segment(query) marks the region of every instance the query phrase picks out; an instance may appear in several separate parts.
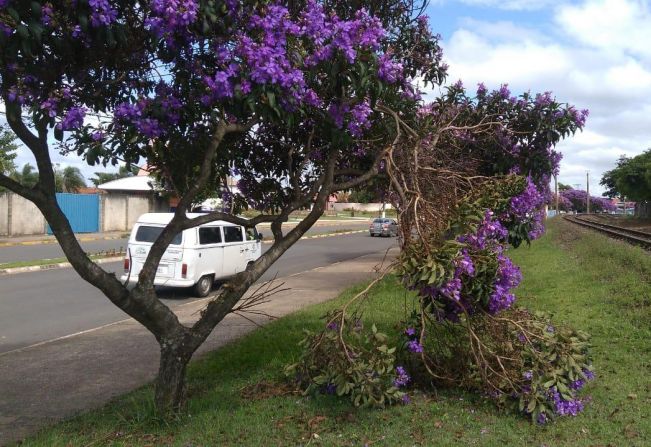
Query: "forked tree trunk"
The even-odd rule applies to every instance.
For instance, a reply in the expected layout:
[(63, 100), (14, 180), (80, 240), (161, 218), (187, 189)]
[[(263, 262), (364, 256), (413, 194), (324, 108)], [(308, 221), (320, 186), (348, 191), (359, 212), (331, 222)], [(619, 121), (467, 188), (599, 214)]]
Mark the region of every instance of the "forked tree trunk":
[(188, 364), (192, 356), (192, 351), (186, 347), (177, 345), (173, 345), (169, 346), (161, 345), (160, 364), (155, 389), (155, 402), (158, 413), (165, 417), (177, 414), (183, 410), (186, 403), (187, 393), (186, 372)]

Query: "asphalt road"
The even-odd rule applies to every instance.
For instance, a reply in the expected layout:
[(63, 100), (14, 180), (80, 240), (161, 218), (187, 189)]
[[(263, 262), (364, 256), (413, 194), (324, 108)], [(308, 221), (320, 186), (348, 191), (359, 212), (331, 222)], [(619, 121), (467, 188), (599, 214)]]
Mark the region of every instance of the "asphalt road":
[[(124, 319), (128, 317), (92, 286), (80, 279), (71, 268), (10, 275), (0, 277), (0, 354), (44, 341), (72, 334)], [(385, 251), (396, 243), (396, 238), (372, 238), (364, 233), (299, 241), (263, 276), (264, 281), (276, 276), (281, 277), (369, 254)], [(160, 296), (168, 306), (172, 307), (193, 300), (189, 291), (174, 289), (160, 290)], [(121, 263), (110, 263), (102, 266), (109, 271), (119, 271)]]
[[(14, 262), (61, 258), (64, 254), (58, 244), (42, 244), (40, 245), (24, 245), (4, 247), (0, 247), (0, 264)], [(95, 253), (125, 248), (127, 244), (127, 238), (123, 239), (103, 240), (81, 242), (82, 246), (87, 253)], [(307, 234), (319, 234), (345, 230), (356, 230), (368, 228), (368, 221), (351, 221), (333, 225), (322, 225), (316, 226), (310, 229)], [(258, 229), (263, 235), (271, 237), (271, 231), (269, 227), (261, 226)], [(286, 227), (286, 231), (292, 227)]]

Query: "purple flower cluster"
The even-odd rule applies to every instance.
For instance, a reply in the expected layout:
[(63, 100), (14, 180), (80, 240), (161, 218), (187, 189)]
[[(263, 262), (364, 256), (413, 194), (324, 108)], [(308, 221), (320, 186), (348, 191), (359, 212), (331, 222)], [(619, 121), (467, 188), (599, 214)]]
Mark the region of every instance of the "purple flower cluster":
[(340, 129), (344, 128), (344, 124), (352, 136), (360, 138), (365, 130), (371, 127), (370, 117), (372, 110), (369, 105), (368, 101), (363, 101), (351, 107), (348, 103), (332, 103), (328, 109), (329, 114), (336, 126)]
[(520, 283), (522, 276), (519, 268), (512, 263), (508, 257), (501, 253), (497, 255), (498, 267), (496, 279), (494, 283), (494, 291), (491, 295), (488, 305), (488, 313), (495, 314), (512, 306), (515, 300), (515, 296), (510, 291)]
[[(181, 101), (176, 97), (171, 87), (162, 82), (156, 85), (154, 98), (143, 98), (139, 100), (134, 104), (126, 102), (118, 104), (114, 112), (114, 117), (118, 124), (129, 124), (134, 126), (141, 133), (149, 138), (156, 138), (165, 134), (164, 127), (178, 124), (180, 117), (180, 111), (183, 105)], [(155, 111), (156, 118), (152, 117)]]
[(476, 232), (464, 235), (457, 238), (458, 241), (468, 244), (473, 250), (493, 249), (505, 241), (508, 235), (508, 230), (504, 227), (500, 221), (494, 218), (494, 213), (490, 210), (486, 210), (483, 220), (478, 227)]
[(117, 11), (113, 8), (108, 0), (89, 0), (88, 3), (92, 10), (91, 15), (91, 25), (94, 27), (108, 26), (116, 20), (117, 16)]
[(419, 340), (410, 340), (407, 344), (407, 346), (408, 350), (414, 353), (422, 353), (423, 351), (423, 346), (417, 341)]
[(82, 126), (85, 117), (86, 111), (86, 107), (75, 106), (70, 108), (63, 117), (60, 123), (58, 123), (56, 127), (62, 130), (66, 131), (76, 129)]
[(324, 11), (322, 5), (313, 0), (309, 0), (301, 20), (301, 26), (305, 36), (311, 39), (317, 49), (306, 61), (306, 65), (313, 66), (330, 59), (336, 51), (341, 52), (349, 63), (354, 63), (359, 49), (370, 49), (374, 50), (378, 48), (381, 40), (385, 35), (385, 31), (379, 19), (372, 16), (364, 9), (358, 10), (353, 20), (342, 20), (335, 15), (327, 16)]
[(151, 0), (151, 10), (155, 16), (154, 20), (149, 22), (153, 27), (156, 21), (157, 30), (172, 33), (178, 29), (184, 29), (196, 21), (198, 9), (198, 5), (196, 0)]
[(0, 0), (0, 9), (4, 9), (8, 7), (10, 0)]
[(379, 58), (378, 63), (378, 75), (379, 79), (387, 83), (391, 84), (395, 83), (402, 78), (403, 72), (403, 65), (393, 59), (392, 54), (386, 53)]
[(409, 383), (411, 379), (407, 372), (406, 371), (403, 366), (399, 366), (397, 367), (396, 368), (396, 377), (393, 382), (393, 384), (396, 388), (400, 388), (404, 387)]
[(52, 23), (53, 15), (54, 14), (52, 6), (50, 3), (46, 3), (42, 6), (41, 11), (41, 21), (43, 25), (48, 26)]
[(577, 397), (567, 400), (563, 398), (557, 390), (556, 387), (552, 387), (549, 391), (548, 398), (550, 402), (554, 404), (555, 411), (558, 415), (563, 416), (575, 416), (584, 409), (584, 404), (583, 400)]

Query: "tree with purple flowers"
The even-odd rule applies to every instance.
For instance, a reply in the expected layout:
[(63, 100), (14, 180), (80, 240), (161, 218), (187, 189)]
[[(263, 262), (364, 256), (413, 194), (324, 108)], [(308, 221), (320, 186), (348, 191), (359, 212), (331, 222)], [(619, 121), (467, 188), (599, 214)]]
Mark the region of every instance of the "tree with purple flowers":
[[(482, 84), (472, 96), (459, 81), (432, 103), (423, 106), (411, 117), (393, 115), (399, 129), (406, 136), (387, 157), (385, 169), (401, 224), (401, 253), (396, 263), (395, 273), (404, 286), (413, 291), (413, 312), (404, 323), (407, 328), (396, 343), (395, 362), (402, 365), (400, 371), (393, 371), (395, 385), (405, 373), (410, 374), (410, 386), (451, 385), (477, 391), (541, 424), (558, 416), (574, 415), (584, 407), (575, 384), (583, 383), (592, 375), (588, 335), (553, 323), (548, 316), (532, 313), (516, 306), (515, 289), (523, 277), (508, 255), (510, 250), (540, 237), (543, 232), (544, 205), (552, 198), (548, 180), (558, 171), (560, 156), (554, 149), (558, 141), (582, 129), (588, 111), (578, 111), (571, 105), (559, 103), (548, 94), (512, 96), (506, 85), (490, 93)], [(357, 347), (345, 337), (346, 309), (366, 294), (368, 288), (343, 306), (335, 318), (340, 336), (332, 349), (356, 352)], [(339, 364), (325, 364), (321, 373), (337, 377), (337, 384), (353, 380)], [(368, 364), (368, 358), (355, 356), (346, 365)], [(305, 347), (317, 342), (324, 336), (318, 333), (304, 342)], [(301, 381), (313, 390), (309, 375)], [(337, 388), (338, 394), (348, 394), (348, 389)], [(309, 363), (315, 352), (304, 354)], [(378, 371), (367, 370), (366, 374), (374, 376)]]
[[(430, 33), (421, 5), (408, 0), (389, 2), (299, 1), (295, 2), (216, 0), (33, 0), (0, 0), (0, 94), (9, 126), (34, 157), (40, 175), (35, 186), (25, 185), (1, 173), (0, 185), (33, 202), (43, 214), (77, 274), (101, 290), (111, 302), (145, 326), (160, 344), (160, 365), (155, 394), (156, 405), (163, 415), (181, 410), (186, 398), (185, 370), (192, 355), (256, 280), (317, 221), (332, 193), (361, 185), (379, 174), (383, 162), (404, 138), (395, 118), (416, 116), (419, 94), (413, 79), (437, 83), (446, 75), (437, 36)], [(87, 257), (55, 199), (55, 174), (51, 161), (52, 150), (79, 154), (91, 165), (135, 164), (145, 160), (169, 191), (181, 197), (173, 219), (152, 246), (135, 288), (129, 289)], [(222, 287), (191, 326), (182, 325), (174, 313), (157, 298), (153, 285), (158, 263), (176, 233), (213, 220), (224, 220), (248, 227), (270, 221), (274, 239), (271, 247), (261, 258)], [(212, 212), (191, 220), (186, 213), (201, 196), (227, 187), (226, 177), (239, 176), (241, 193), (226, 192), (229, 212)], [(281, 227), (294, 210), (310, 206), (312, 211), (289, 233)], [(272, 211), (247, 220), (236, 215), (250, 206)]]
[[(588, 195), (586, 191), (574, 189), (568, 189), (566, 190), (560, 191), (559, 196), (560, 201), (559, 202), (566, 211), (575, 211), (581, 213), (587, 212), (587, 199)], [(613, 212), (618, 209), (611, 199), (594, 196), (590, 196), (590, 207), (592, 212)]]

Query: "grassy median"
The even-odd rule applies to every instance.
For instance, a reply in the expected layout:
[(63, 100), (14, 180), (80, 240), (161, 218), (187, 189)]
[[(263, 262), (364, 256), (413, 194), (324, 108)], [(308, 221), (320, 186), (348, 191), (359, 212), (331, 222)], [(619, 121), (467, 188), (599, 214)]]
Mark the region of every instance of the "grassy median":
[[(176, 445), (181, 446), (290, 445), (362, 445), (385, 446), (420, 445), (543, 446), (645, 446), (651, 442), (651, 254), (572, 226), (568, 222), (551, 221), (546, 237), (511, 253), (523, 270), (524, 280), (518, 290), (519, 303), (530, 308), (552, 312), (556, 319), (592, 333), (597, 379), (586, 389), (594, 401), (577, 418), (563, 418), (551, 426), (538, 427), (515, 415), (497, 413), (493, 405), (478, 397), (455, 390), (442, 390), (435, 395), (417, 394), (410, 405), (378, 410), (352, 408), (347, 402), (331, 397), (305, 398), (280, 385), (283, 367), (298, 356), (298, 343), (304, 328), (318, 329), (321, 323), (319, 317), (348, 298), (361, 287), (350, 290), (333, 302), (315, 306), (275, 322), (193, 364), (189, 371), (190, 399), (188, 414), (175, 422), (161, 422), (154, 417), (151, 386), (121, 398), (112, 404), (46, 430), (22, 445)], [(397, 323), (405, 313), (406, 292), (396, 285), (394, 278), (388, 278), (377, 286), (367, 303), (365, 317), (386, 332), (398, 331)]]

